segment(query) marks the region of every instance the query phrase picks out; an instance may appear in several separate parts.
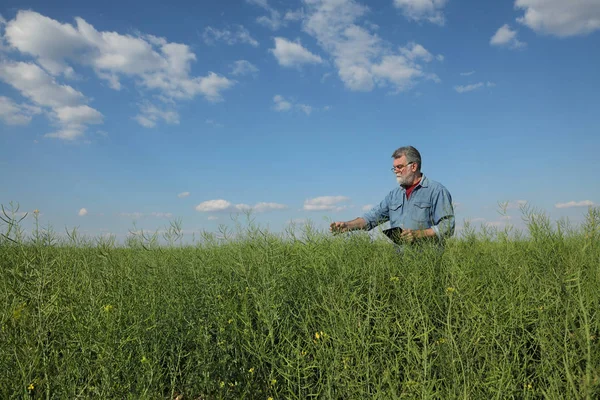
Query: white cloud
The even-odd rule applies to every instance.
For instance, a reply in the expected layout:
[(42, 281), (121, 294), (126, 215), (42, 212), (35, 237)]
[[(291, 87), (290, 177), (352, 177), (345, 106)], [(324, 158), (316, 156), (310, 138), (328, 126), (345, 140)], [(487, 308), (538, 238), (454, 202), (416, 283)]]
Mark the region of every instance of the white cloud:
[(484, 84), (482, 82), (478, 82), (480, 83), (466, 85), (462, 86), (455, 86), (454, 89), (459, 93), (463, 93), (475, 90), (479, 88), (483, 87)]
[(515, 8), (524, 10), (524, 16), (517, 18), (518, 22), (527, 26), (538, 33), (547, 34), (563, 37), (578, 35), (585, 35), (600, 29), (600, 2), (597, 0), (515, 0)]
[(144, 127), (148, 128), (152, 128), (156, 126), (156, 122), (150, 118), (140, 114), (139, 114), (133, 118), (138, 122), (138, 123)]
[(267, 11), (270, 15), (265, 15), (257, 18), (256, 21), (260, 24), (275, 31), (282, 27), (286, 25), (286, 21), (282, 20), (281, 15), (277, 10), (269, 6), (268, 2), (265, 0), (246, 0), (248, 3), (256, 5), (262, 8)]
[(131, 213), (120, 213), (119, 216), (131, 218), (136, 219), (143, 217), (143, 213), (139, 212), (135, 212)]
[(459, 74), (462, 76), (469, 76), (474, 74), (475, 72), (473, 69), (472, 71), (467, 72), (463, 72)]
[(410, 60), (413, 61), (421, 59), (426, 62), (431, 62), (434, 58), (432, 54), (428, 51), (421, 45), (413, 42), (412, 42), (406, 47), (400, 48), (400, 53)]
[(282, 96), (280, 95), (275, 95), (273, 99), (274, 103), (275, 103), (274, 108), (277, 111), (287, 111), (291, 109), (293, 105)]
[(256, 5), (265, 9), (268, 9), (269, 7), (267, 0), (246, 0), (247, 3), (251, 4)]
[(232, 204), (225, 200), (220, 199), (216, 200), (211, 200), (203, 202), (197, 205), (195, 209), (200, 212), (204, 212), (223, 211), (230, 209), (232, 206)]
[[(100, 112), (84, 104), (87, 100), (84, 95), (70, 86), (57, 83), (56, 79), (34, 63), (4, 61), (0, 63), (0, 79), (11, 85), (23, 95), (37, 105), (49, 109), (48, 114), (54, 123), (58, 125), (58, 130), (44, 136), (68, 140), (73, 140), (83, 135), (87, 124), (97, 124), (102, 123), (103, 116)], [(42, 111), (38, 108), (33, 107), (31, 111)]]
[(224, 126), (224, 125), (215, 121), (211, 119), (207, 119), (206, 121), (205, 119), (205, 123), (212, 126), (216, 128), (223, 128)]
[(425, 20), (438, 25), (444, 25), (445, 19), (442, 10), (448, 0), (394, 0), (394, 6), (402, 10), (404, 15), (409, 19), (417, 21)]
[(289, 208), (285, 205), (276, 203), (260, 202), (255, 205), (252, 209), (257, 212), (264, 212), (274, 210), (283, 210)]
[(277, 37), (274, 39), (276, 48), (268, 50), (274, 55), (281, 66), (290, 67), (298, 67), (304, 64), (318, 64), (323, 63), (323, 60), (318, 56), (310, 52), (299, 43), (289, 41), (286, 39), (281, 37)]
[(310, 115), (313, 109), (311, 106), (303, 104), (297, 104), (297, 108), (298, 108), (307, 115)]
[(433, 74), (425, 72), (422, 63), (431, 61), (432, 55), (417, 43), (410, 43), (394, 52), (390, 43), (384, 41), (378, 36), (369, 32), (366, 28), (357, 24), (357, 20), (363, 16), (369, 9), (353, 0), (303, 0), (306, 7), (306, 16), (304, 20), (304, 30), (316, 39), (319, 45), (332, 56), (340, 78), (347, 88), (356, 91), (369, 91), (378, 86), (383, 87), (390, 86), (394, 88), (396, 92), (409, 89), (419, 80), (426, 79), (439, 81), (438, 77)]
[(312, 106), (304, 104), (295, 104), (280, 95), (275, 95), (273, 98), (274, 104), (273, 109), (280, 112), (284, 111), (288, 111), (293, 108), (297, 109), (301, 111), (307, 115), (309, 115), (315, 110)]
[(58, 118), (61, 123), (67, 125), (97, 124), (101, 124), (103, 120), (103, 115), (96, 110), (86, 105), (80, 105), (78, 106), (67, 106), (58, 108), (55, 110)]
[(172, 213), (158, 212), (154, 212), (150, 213), (150, 216), (160, 218), (172, 218), (173, 214)]
[[(224, 77), (218, 75), (212, 72), (210, 72), (208, 76), (200, 78), (195, 82), (197, 85), (197, 90), (203, 94), (208, 101), (214, 102), (221, 101), (222, 99), (221, 91), (229, 88), (235, 84), (235, 81), (230, 80)], [(189, 89), (194, 90), (193, 87)]]
[(513, 49), (521, 49), (526, 47), (526, 43), (519, 41), (517, 37), (518, 32), (516, 30), (512, 30), (508, 24), (506, 24), (499, 28), (490, 40), (490, 44), (494, 46), (498, 46), (507, 47)]
[(44, 135), (45, 137), (54, 138), (71, 141), (75, 140), (84, 135), (85, 129), (83, 126), (78, 126), (74, 125), (76, 126), (71, 126), (63, 128), (53, 132), (48, 133)]
[(231, 212), (251, 210), (255, 212), (265, 212), (273, 210), (280, 210), (289, 208), (286, 205), (269, 202), (260, 202), (253, 206), (241, 203), (242, 204), (233, 204), (228, 201), (221, 199), (211, 200), (203, 202), (197, 205), (195, 209), (200, 212)]
[(290, 21), (298, 21), (303, 19), (304, 17), (304, 10), (302, 9), (297, 9), (299, 10), (291, 11), (287, 11), (284, 17), (285, 20)]
[(218, 41), (224, 42), (229, 45), (233, 45), (239, 43), (246, 43), (256, 47), (259, 45), (258, 41), (254, 39), (246, 28), (241, 25), (237, 25), (234, 30), (226, 29), (220, 30), (210, 27), (205, 28), (203, 35), (203, 40), (208, 44), (213, 44)]
[(69, 76), (72, 72), (72, 68), (66, 63), (66, 59), (74, 57), (77, 52), (85, 50), (87, 46), (85, 38), (70, 24), (64, 24), (35, 12), (29, 11), (19, 11), (15, 19), (8, 22), (5, 31), (5, 36), (9, 44), (21, 52), (38, 58), (40, 64), (53, 75), (63, 74)]
[(214, 220), (218, 220), (218, 217), (216, 216), (210, 216), (209, 215), (208, 220), (212, 221)]
[(179, 199), (180, 198), (185, 198), (190, 196), (190, 192), (182, 192), (177, 195)]
[(139, 219), (143, 217), (168, 218), (172, 218), (173, 214), (172, 213), (158, 212), (152, 212), (148, 214), (146, 214), (139, 212), (134, 212), (132, 213), (120, 213), (119, 216), (131, 218), (135, 219)]
[(5, 42), (4, 35), (2, 31), (5, 30), (2, 28), (6, 25), (6, 21), (0, 13), (0, 52), (4, 51), (8, 51), (8, 47), (6, 43)]
[(304, 203), (303, 210), (308, 211), (339, 211), (348, 207), (340, 204), (351, 200), (347, 197), (343, 196), (322, 196), (314, 198), (305, 200)]
[(258, 68), (247, 60), (238, 60), (233, 63), (231, 67), (232, 75), (237, 76), (251, 75), (255, 75), (259, 72)]
[[(136, 36), (126, 35), (108, 31), (100, 32), (82, 18), (75, 18), (76, 25), (62, 23), (32, 11), (19, 11), (15, 19), (8, 23), (6, 37), (9, 44), (21, 52), (36, 57), (40, 64), (53, 75), (63, 74), (69, 76), (74, 71), (70, 64), (91, 67), (100, 79), (106, 80), (111, 88), (119, 91), (122, 87), (120, 79), (124, 77), (133, 78), (140, 88), (156, 92), (163, 97), (171, 99), (190, 99), (198, 95), (204, 96), (208, 101), (218, 101), (222, 99), (221, 92), (236, 83), (211, 71), (205, 76), (190, 76), (191, 64), (196, 60), (196, 56), (187, 45), (169, 42), (164, 38), (140, 34)], [(63, 103), (67, 100), (75, 102), (73, 98), (82, 97), (81, 93), (74, 91), (71, 87), (59, 86), (52, 95), (43, 97)]]
[(147, 102), (139, 104), (140, 114), (136, 115), (134, 118), (139, 124), (147, 128), (151, 128), (155, 127), (157, 122), (161, 120), (169, 124), (179, 124), (179, 115), (176, 111), (170, 110), (161, 110), (156, 106)]
[(572, 201), (564, 203), (559, 203), (555, 204), (555, 207), (560, 209), (564, 208), (583, 207), (591, 207), (595, 206), (595, 203), (589, 200), (584, 200), (582, 201)]
[(85, 208), (81, 208), (78, 213), (79, 216), (86, 216), (88, 213), (87, 209)]
[(281, 14), (277, 11), (271, 8), (270, 15), (258, 17), (256, 21), (260, 24), (275, 31), (282, 27), (286, 25), (284, 21), (283, 22), (281, 18)]
[(11, 85), (21, 93), (25, 97), (39, 105), (54, 108), (69, 106), (78, 106), (86, 100), (84, 95), (70, 86), (58, 84), (54, 78), (49, 75), (41, 68), (33, 63), (17, 62), (0, 62), (0, 79)]
[(361, 209), (362, 211), (367, 212), (371, 210), (374, 206), (375, 205), (369, 204), (362, 206)]
[(485, 86), (488, 87), (496, 87), (495, 83), (491, 82), (485, 82), (487, 83), (479, 82), (478, 83), (466, 85), (458, 85), (453, 88), (459, 93), (463, 93), (472, 91), (476, 90)]
[(41, 108), (22, 103), (18, 104), (14, 102), (6, 96), (0, 96), (0, 120), (9, 125), (27, 125), (31, 120), (33, 115), (41, 113)]

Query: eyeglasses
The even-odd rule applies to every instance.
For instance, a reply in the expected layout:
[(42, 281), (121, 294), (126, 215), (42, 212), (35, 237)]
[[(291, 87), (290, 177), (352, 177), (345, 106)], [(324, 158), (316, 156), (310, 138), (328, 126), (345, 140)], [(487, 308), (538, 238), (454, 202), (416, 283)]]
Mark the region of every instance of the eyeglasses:
[(412, 162), (407, 163), (409, 164), (403, 165), (393, 166), (391, 169), (392, 172), (400, 171), (404, 169), (406, 167), (414, 163)]

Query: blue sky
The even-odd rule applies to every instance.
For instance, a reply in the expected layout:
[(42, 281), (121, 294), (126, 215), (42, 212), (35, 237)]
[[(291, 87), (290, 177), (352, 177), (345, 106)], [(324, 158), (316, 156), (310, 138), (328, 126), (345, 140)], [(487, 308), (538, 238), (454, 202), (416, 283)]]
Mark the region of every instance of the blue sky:
[[(522, 0), (499, 2), (443, 0), (300, 0), (296, 1), (248, 0), (209, 2), (105, 2), (92, 5), (77, 1), (6, 1), (0, 7), (0, 203), (19, 202), (22, 213), (40, 209), (40, 220), (60, 231), (74, 227), (89, 235), (115, 234), (121, 240), (134, 225), (139, 229), (160, 230), (172, 219), (181, 218), (185, 232), (215, 231), (220, 224), (231, 225), (231, 213), (253, 207), (257, 222), (279, 232), (291, 221), (311, 221), (324, 228), (329, 220), (347, 220), (362, 215), (364, 209), (380, 201), (397, 184), (390, 170), (392, 151), (406, 144), (421, 150), (424, 174), (448, 187), (455, 203), (459, 228), (465, 220), (497, 226), (522, 225), (518, 205), (525, 202), (555, 218), (581, 222), (588, 206), (600, 204), (599, 162), (600, 1), (583, 0), (567, 5), (561, 0)], [(500, 218), (497, 203), (508, 202), (508, 217)]]

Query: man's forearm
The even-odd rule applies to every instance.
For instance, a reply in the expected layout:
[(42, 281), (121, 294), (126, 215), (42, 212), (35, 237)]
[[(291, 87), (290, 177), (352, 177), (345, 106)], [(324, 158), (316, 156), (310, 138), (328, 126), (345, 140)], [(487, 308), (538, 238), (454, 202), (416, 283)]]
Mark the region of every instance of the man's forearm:
[(346, 222), (347, 228), (349, 230), (364, 230), (368, 225), (366, 221), (366, 220), (361, 217), (356, 218), (356, 219), (349, 221)]
[(436, 233), (433, 228), (429, 228), (425, 229), (416, 231), (417, 232), (416, 237), (420, 239), (421, 238), (425, 238), (436, 237)]

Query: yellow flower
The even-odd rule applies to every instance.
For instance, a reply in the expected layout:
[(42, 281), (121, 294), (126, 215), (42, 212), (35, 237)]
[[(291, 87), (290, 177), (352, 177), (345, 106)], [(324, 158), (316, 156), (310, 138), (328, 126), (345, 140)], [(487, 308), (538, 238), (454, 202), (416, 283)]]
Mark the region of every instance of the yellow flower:
[(228, 324), (231, 324), (234, 320), (233, 319), (229, 319), (228, 322)]
[(266, 400), (273, 400), (273, 397), (268, 397), (268, 399)]
[(109, 304), (110, 305), (107, 305), (103, 306), (103, 311), (107, 313), (111, 311), (114, 307), (113, 306)]
[(399, 277), (397, 276), (392, 276), (391, 278), (390, 276), (390, 281), (399, 281)]
[(446, 290), (447, 293), (450, 294), (454, 293), (455, 292), (455, 288), (453, 287), (448, 287)]
[(33, 391), (34, 389), (35, 388), (33, 383), (30, 383), (27, 388), (28, 391)]
[(272, 387), (273, 386), (277, 383), (277, 380), (276, 379), (272, 379), (270, 383)]
[(446, 342), (446, 339), (445, 338), (441, 338), (439, 339), (435, 342), (435, 343), (439, 345), (440, 344), (442, 344)]
[(219, 385), (222, 389), (225, 385), (225, 382), (221, 381), (219, 384)]
[(22, 315), (22, 313), (25, 309), (26, 307), (26, 303), (23, 303), (13, 310), (13, 319), (16, 321), (20, 319)]
[(145, 357), (147, 356), (143, 356), (140, 361), (142, 363), (147, 363), (148, 361), (149, 360)]
[(248, 372), (252, 374), (254, 373), (254, 368), (253, 367), (249, 369)]
[(317, 340), (320, 339), (321, 335), (319, 332), (316, 332), (315, 335), (315, 337)]
[(37, 209), (36, 209), (32, 212), (37, 215), (38, 214), (41, 212)]

